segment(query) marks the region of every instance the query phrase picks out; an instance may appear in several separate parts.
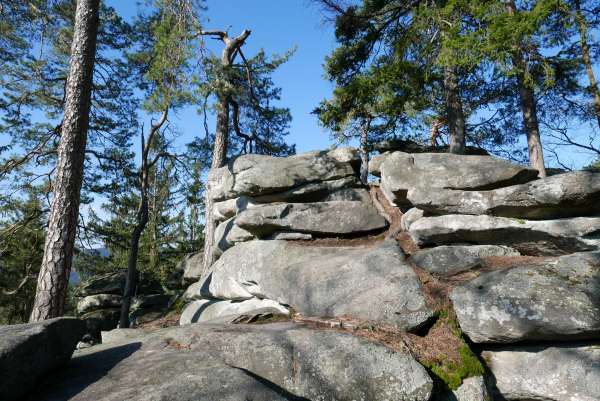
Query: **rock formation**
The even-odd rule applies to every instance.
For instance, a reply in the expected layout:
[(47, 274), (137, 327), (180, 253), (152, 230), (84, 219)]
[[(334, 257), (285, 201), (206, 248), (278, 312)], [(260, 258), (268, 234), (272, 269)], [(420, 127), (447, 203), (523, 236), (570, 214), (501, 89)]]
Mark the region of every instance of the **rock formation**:
[[(589, 401), (600, 399), (600, 211), (600, 172), (572, 172), (539, 179), (535, 170), (474, 151), (475, 155), (387, 152), (373, 158), (370, 170), (381, 179), (366, 189), (359, 184), (357, 151), (347, 148), (321, 152), (311, 152), (284, 158), (244, 154), (210, 175), (208, 189), (219, 225), (216, 231), (216, 262), (204, 273), (200, 254), (190, 255), (179, 264), (187, 289), (179, 302), (185, 304), (178, 326), (150, 332), (134, 329), (103, 332), (103, 344), (77, 351), (68, 369), (51, 376), (31, 399), (46, 401), (68, 398), (75, 400), (324, 400)], [(79, 292), (82, 316), (119, 307), (120, 284), (107, 280), (84, 284)], [(160, 294), (140, 298), (141, 305), (159, 304)]]

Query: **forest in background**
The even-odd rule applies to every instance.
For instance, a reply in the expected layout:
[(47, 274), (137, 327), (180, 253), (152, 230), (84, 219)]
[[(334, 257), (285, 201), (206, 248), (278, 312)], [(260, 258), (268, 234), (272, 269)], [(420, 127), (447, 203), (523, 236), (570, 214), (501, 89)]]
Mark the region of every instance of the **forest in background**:
[[(597, 37), (600, 20), (600, 6), (595, 1), (557, 0), (517, 1), (375, 1), (312, 0), (311, 6), (319, 7), (327, 21), (335, 25), (336, 50), (325, 60), (324, 73), (336, 86), (332, 97), (315, 106), (315, 114), (339, 144), (358, 139), (365, 164), (375, 144), (385, 140), (411, 140), (455, 153), (466, 153), (469, 146), (479, 147), (501, 157), (535, 166), (543, 177), (546, 167), (560, 167), (560, 148), (569, 146), (600, 158), (600, 90), (596, 80), (600, 48)], [(187, 253), (203, 250), (204, 242), (205, 209), (204, 192), (208, 170), (221, 166), (232, 157), (245, 153), (292, 155), (296, 149), (285, 141), (292, 116), (288, 108), (272, 106), (281, 98), (281, 89), (272, 81), (272, 73), (293, 54), (274, 57), (263, 52), (244, 54), (243, 43), (252, 40), (251, 30), (236, 32), (203, 30), (210, 12), (200, 0), (155, 0), (142, 3), (137, 16), (128, 22), (100, 1), (91, 89), (91, 99), (83, 168), (80, 211), (75, 229), (75, 269), (83, 279), (105, 271), (128, 268), (132, 259), (136, 270), (165, 284), (178, 261)], [(65, 108), (66, 90), (75, 24), (76, 0), (4, 0), (0, 6), (0, 324), (28, 321), (33, 306), (39, 269), (43, 264)], [(198, 108), (197, 136), (182, 149), (174, 145), (179, 135), (175, 122), (177, 110), (191, 106)], [(222, 46), (221, 53), (208, 52), (205, 43), (216, 39)]]

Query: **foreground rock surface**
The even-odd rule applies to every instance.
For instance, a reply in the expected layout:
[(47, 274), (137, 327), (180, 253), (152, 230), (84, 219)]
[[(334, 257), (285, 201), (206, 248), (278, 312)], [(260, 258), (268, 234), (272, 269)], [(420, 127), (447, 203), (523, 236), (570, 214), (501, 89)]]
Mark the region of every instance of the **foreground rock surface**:
[(538, 221), (514, 219), (481, 215), (477, 216), (465, 215), (443, 215), (445, 216), (424, 217), (412, 222), (409, 227), (409, 231), (413, 239), (421, 245), (440, 245), (458, 243), (511, 245), (525, 255), (558, 255), (582, 251), (595, 250), (600, 247), (600, 217), (583, 217)]
[(42, 377), (66, 364), (69, 360), (84, 332), (84, 324), (81, 320), (73, 318), (58, 318), (35, 323), (6, 326), (0, 326), (0, 391), (1, 399), (5, 401), (16, 400), (27, 391), (34, 387)]
[(434, 316), (425, 303), (418, 277), (404, 259), (404, 255), (395, 241), (387, 241), (377, 246), (363, 247), (298, 245), (284, 241), (261, 241), (257, 240), (239, 244), (225, 252), (213, 266), (209, 275), (197, 285), (201, 297), (234, 300), (249, 299), (255, 297), (267, 298), (292, 307), (301, 313), (312, 316), (337, 316), (348, 315), (356, 318), (382, 322), (409, 330), (417, 329)]
[(400, 152), (393, 152), (373, 159), (370, 168), (371, 173), (381, 177), (381, 186), (384, 193), (390, 202), (400, 207), (407, 207), (411, 204), (407, 199), (407, 194), (410, 189), (417, 188), (423, 188), (427, 190), (435, 188), (441, 188), (471, 190), (481, 190), (499, 188), (506, 186), (525, 183), (536, 178), (537, 170), (517, 165), (504, 160), (488, 156), (466, 156), (447, 153), (430, 153), (412, 154)]
[(556, 340), (597, 339), (600, 335), (600, 252), (592, 252), (569, 255), (536, 263), (532, 263), (506, 270), (483, 273), (475, 280), (458, 286), (452, 291), (451, 296), (461, 329), (467, 334), (472, 341), (480, 343), (501, 343), (531, 340)]
[(282, 315), (289, 316), (289, 310), (285, 307), (274, 301), (271, 300), (254, 298), (242, 301), (235, 301), (223, 300), (225, 301), (198, 299), (187, 305), (180, 318), (180, 325), (183, 325), (192, 323), (212, 321), (216, 319), (229, 318), (233, 319), (241, 315), (263, 314)]
[(265, 400), (318, 400), (322, 401), (345, 400), (403, 400), (428, 401), (431, 394), (432, 382), (425, 370), (410, 355), (394, 352), (382, 346), (348, 334), (331, 331), (315, 331), (289, 323), (281, 323), (257, 326), (237, 325), (210, 325), (198, 324), (160, 330), (154, 333), (135, 336), (131, 333), (108, 344), (90, 348), (78, 352), (67, 369), (49, 378), (40, 394), (33, 394), (31, 400), (48, 401), (69, 399), (73, 401), (118, 401), (127, 400), (164, 401)]
[(517, 346), (485, 351), (482, 355), (493, 375), (490, 381), (495, 389), (497, 399), (502, 399), (511, 401), (532, 400), (557, 401), (597, 401), (600, 396), (600, 349), (598, 345), (565, 344), (554, 346)]
[(411, 204), (431, 214), (468, 214), (475, 215), (482, 214), (507, 217), (513, 217), (529, 219), (546, 219), (577, 216), (590, 216), (600, 213), (600, 172), (579, 171), (549, 177), (524, 184), (487, 191), (467, 191), (443, 189), (433, 191), (428, 188), (416, 188), (408, 191), (408, 199)]

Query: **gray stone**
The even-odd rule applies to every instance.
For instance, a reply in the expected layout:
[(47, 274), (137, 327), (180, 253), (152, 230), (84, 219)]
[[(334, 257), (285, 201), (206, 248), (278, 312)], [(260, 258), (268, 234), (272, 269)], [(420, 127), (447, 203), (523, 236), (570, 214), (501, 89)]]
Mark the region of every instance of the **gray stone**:
[(203, 252), (196, 252), (198, 253), (187, 254), (179, 263), (178, 269), (183, 270), (183, 280), (188, 283), (196, 281), (200, 279), (202, 273), (203, 265)]
[(84, 323), (78, 319), (64, 317), (33, 323), (5, 326), (0, 326), (0, 393), (3, 401), (11, 401), (17, 399), (37, 385), (39, 380), (51, 372), (60, 368), (68, 362), (77, 344), (84, 333)]
[(401, 207), (407, 207), (411, 205), (407, 198), (408, 191), (414, 188), (423, 188), (427, 190), (434, 188), (440, 188), (470, 190), (482, 190), (491, 189), (528, 182), (537, 177), (537, 170), (511, 163), (507, 161), (489, 156), (469, 156), (446, 153), (431, 153), (411, 154), (400, 152), (393, 152), (373, 163), (372, 174), (381, 175), (381, 189), (391, 203)]
[(525, 220), (481, 215), (477, 216), (465, 215), (443, 215), (445, 216), (423, 217), (410, 224), (409, 231), (413, 239), (420, 245), (437, 245), (459, 243), (508, 245), (512, 246), (525, 255), (557, 255), (598, 249), (600, 245), (600, 217), (582, 217), (540, 221)]
[(534, 219), (547, 219), (577, 216), (589, 216), (600, 213), (600, 172), (579, 171), (577, 172), (561, 174), (524, 184), (486, 191), (466, 191), (442, 189), (433, 191), (428, 188), (421, 188), (411, 189), (408, 193), (408, 200), (415, 206), (431, 214), (470, 214), (475, 215), (484, 214), (498, 216)]
[(505, 343), (538, 340), (560, 340), (597, 339), (600, 334), (600, 294), (598, 290), (600, 281), (600, 252), (589, 252), (569, 255), (536, 263), (532, 262), (514, 268), (483, 273), (475, 280), (456, 286), (450, 295), (461, 329), (475, 343)]
[(313, 239), (311, 234), (292, 232), (277, 232), (268, 237), (268, 239), (273, 240), (309, 240)]
[(81, 297), (85, 296), (101, 294), (111, 294), (122, 295), (124, 291), (126, 271), (118, 271), (92, 277), (91, 279), (82, 282), (75, 288), (75, 296)]
[(266, 195), (258, 196), (253, 198), (256, 202), (260, 203), (291, 202), (289, 203), (300, 202), (319, 202), (328, 200), (331, 194), (335, 192), (352, 189), (361, 185), (358, 178), (354, 176), (350, 176), (339, 179), (313, 182), (289, 189), (285, 191)]
[[(347, 315), (355, 318), (386, 323), (403, 329), (414, 330), (426, 324), (432, 317), (432, 311), (427, 307), (418, 278), (406, 261), (396, 241), (388, 241), (373, 247), (330, 247), (291, 243), (286, 241), (264, 241), (256, 240), (239, 244), (225, 252), (213, 266), (210, 273), (196, 288), (204, 298), (230, 299), (247, 299), (257, 296), (274, 300), (309, 316), (338, 316)], [(247, 288), (260, 288), (253, 295)]]
[(244, 301), (216, 300), (210, 300), (202, 299), (194, 301), (185, 308), (180, 319), (180, 325), (202, 322), (213, 321), (216, 319), (226, 317), (235, 317), (246, 314), (257, 313), (269, 313), (279, 315), (289, 315), (289, 310), (285, 307), (274, 301), (265, 299), (252, 298)]
[(235, 224), (260, 238), (265, 237), (277, 231), (289, 231), (325, 235), (339, 235), (365, 233), (386, 227), (387, 223), (371, 202), (351, 201), (333, 201), (329, 202), (309, 203), (290, 203), (263, 205), (242, 212), (235, 220)]
[(256, 205), (256, 202), (251, 198), (244, 196), (240, 196), (240, 197), (219, 202), (215, 202), (213, 206), (214, 214), (215, 221), (221, 221), (226, 220), (238, 214), (243, 211)]
[(372, 342), (341, 332), (312, 330), (290, 323), (261, 325), (217, 325), (197, 324), (165, 329), (131, 338), (78, 351), (70, 366), (48, 380), (34, 400), (109, 401), (191, 401), (236, 400), (273, 401), (280, 400), (349, 401), (354, 400), (373, 401), (396, 400), (427, 401), (431, 396), (432, 382), (425, 370), (408, 354), (395, 352)]
[(401, 227), (403, 231), (408, 231), (411, 224), (423, 217), (424, 217), (424, 213), (423, 210), (416, 208), (411, 208), (406, 212), (402, 214), (401, 219)]
[(133, 339), (139, 336), (141, 332), (141, 329), (127, 328), (117, 328), (115, 329), (101, 332), (101, 343), (104, 344), (119, 342), (121, 342), (124, 340)]
[(250, 196), (257, 196), (283, 192), (304, 185), (324, 181), (336, 180), (356, 175), (355, 165), (361, 162), (355, 149), (346, 148), (329, 151), (318, 151), (305, 153), (288, 157), (276, 157), (252, 154), (240, 156), (224, 167), (214, 170), (210, 173), (207, 188), (212, 199), (218, 201), (235, 198), (243, 195)]
[(113, 294), (98, 294), (96, 295), (91, 295), (80, 299), (77, 304), (77, 314), (83, 314), (95, 310), (107, 308), (113, 308), (120, 307), (122, 300), (122, 296)]
[(236, 218), (232, 217), (225, 221), (220, 223), (215, 230), (215, 256), (219, 256), (228, 249), (232, 247), (237, 243), (248, 241), (254, 239), (255, 237), (252, 233), (242, 228), (236, 224)]
[(432, 401), (492, 401), (492, 399), (486, 385), (484, 377), (480, 376), (470, 377), (464, 379), (460, 387), (455, 390), (448, 390), (441, 394), (434, 395)]
[(574, 344), (566, 344), (554, 346), (516, 346), (484, 351), (482, 355), (492, 373), (491, 381), (494, 385), (496, 398), (511, 401), (533, 400), (556, 401), (597, 401), (600, 396), (600, 347), (596, 345)]
[(411, 260), (418, 266), (432, 273), (442, 276), (451, 276), (463, 272), (476, 269), (482, 266), (483, 258), (498, 256), (520, 256), (519, 252), (512, 248), (504, 246), (488, 245), (482, 245), (464, 246), (458, 245), (456, 246), (442, 246), (421, 250), (411, 256)]
[(361, 201), (367, 203), (371, 203), (371, 196), (368, 190), (364, 188), (346, 188), (330, 192), (327, 196), (320, 200), (321, 202), (336, 201)]

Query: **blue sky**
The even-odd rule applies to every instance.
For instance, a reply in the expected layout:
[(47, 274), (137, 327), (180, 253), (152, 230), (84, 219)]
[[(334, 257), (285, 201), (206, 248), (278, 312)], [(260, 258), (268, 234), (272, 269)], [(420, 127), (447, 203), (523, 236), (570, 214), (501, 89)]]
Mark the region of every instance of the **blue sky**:
[[(281, 105), (291, 108), (293, 118), (288, 141), (296, 144), (298, 152), (325, 148), (332, 144), (329, 134), (319, 126), (316, 117), (310, 114), (319, 102), (330, 95), (334, 86), (323, 77), (323, 59), (335, 48), (333, 26), (323, 24), (319, 10), (305, 0), (208, 0), (205, 25), (205, 29), (230, 29), (230, 34), (237, 35), (244, 29), (251, 29), (252, 33), (245, 47), (246, 56), (250, 56), (263, 47), (268, 54), (276, 53), (281, 54), (296, 46), (296, 52), (288, 62), (280, 67), (274, 76), (275, 83), (283, 89)], [(187, 142), (196, 135), (203, 136), (202, 120), (193, 107), (180, 112), (174, 122), (182, 133), (181, 142)], [(136, 2), (132, 0), (106, 0), (107, 4), (113, 7), (126, 19), (135, 15), (137, 9)], [(218, 50), (221, 46), (208, 44), (211, 49)]]

